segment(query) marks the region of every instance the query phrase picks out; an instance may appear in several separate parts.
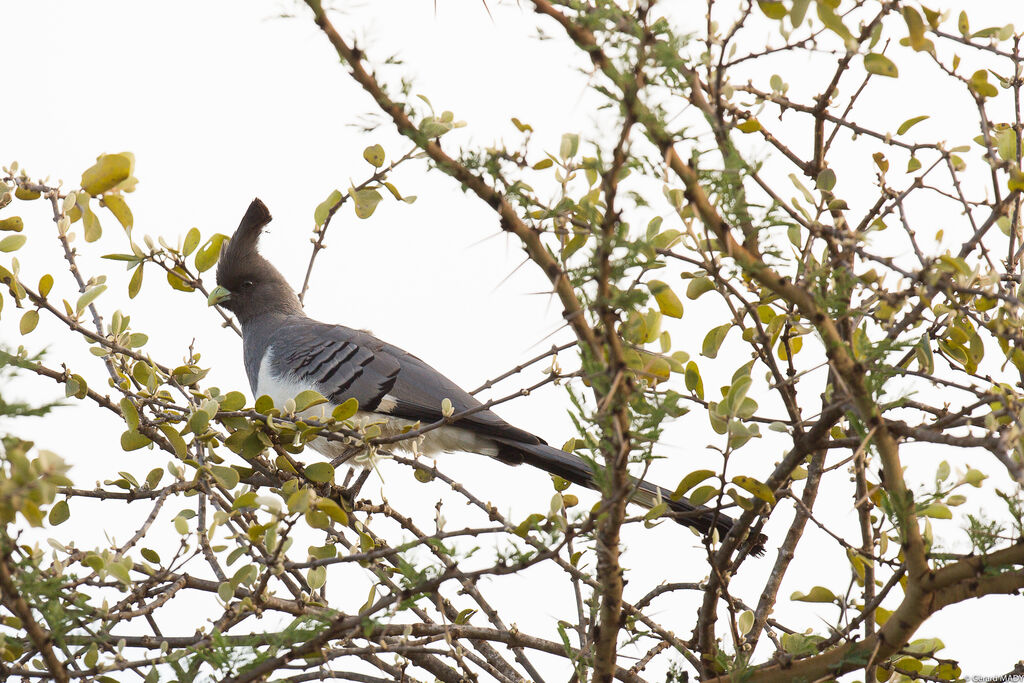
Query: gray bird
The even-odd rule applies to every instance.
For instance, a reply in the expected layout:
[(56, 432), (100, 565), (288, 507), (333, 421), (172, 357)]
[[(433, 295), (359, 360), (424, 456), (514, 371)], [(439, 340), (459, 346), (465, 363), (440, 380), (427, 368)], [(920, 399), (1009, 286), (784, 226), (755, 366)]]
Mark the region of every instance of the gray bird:
[[(222, 250), (216, 276), (218, 286), (209, 294), (209, 305), (218, 304), (234, 313), (240, 323), (243, 341), (244, 365), (254, 396), (269, 395), (278, 407), (304, 390), (316, 390), (334, 406), (354, 397), (360, 407), (352, 422), (359, 424), (380, 423), (383, 435), (394, 435), (415, 422), (432, 423), (442, 419), (442, 399), (449, 399), (456, 414), (482, 405), (479, 401), (416, 356), (364, 332), (339, 325), (318, 322), (307, 317), (298, 298), (279, 271), (257, 252), (258, 239), (272, 216), (259, 198), (253, 200), (231, 239)], [(597, 489), (590, 466), (583, 459), (548, 445), (539, 437), (510, 425), (490, 410), (480, 410), (453, 423), (427, 432), (415, 446), (419, 453), (470, 452), (492, 457), (510, 465), (525, 463), (582, 486)], [(706, 534), (714, 527), (723, 537), (733, 527), (733, 520), (716, 510), (671, 499), (667, 490), (639, 480), (632, 501), (648, 508), (663, 499), (678, 522)], [(341, 454), (342, 444), (320, 438), (310, 444), (318, 451), (332, 458)], [(412, 439), (395, 442), (392, 447), (413, 450)], [(763, 548), (763, 536), (755, 541), (755, 554)]]

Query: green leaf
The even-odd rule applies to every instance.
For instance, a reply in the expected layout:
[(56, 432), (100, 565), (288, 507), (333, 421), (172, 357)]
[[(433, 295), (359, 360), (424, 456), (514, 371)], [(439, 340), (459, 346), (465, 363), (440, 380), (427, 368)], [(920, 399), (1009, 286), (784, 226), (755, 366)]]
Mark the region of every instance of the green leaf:
[(333, 483), (335, 475), (335, 470), (333, 466), (326, 462), (318, 462), (306, 466), (303, 470), (306, 477), (312, 481), (319, 483)]
[(130, 299), (134, 299), (140, 291), (143, 278), (143, 265), (141, 264), (134, 270), (128, 286), (128, 294)]
[(790, 18), (793, 28), (797, 28), (801, 25), (806, 14), (806, 11), (810, 3), (810, 0), (793, 0), (793, 5), (790, 14)]
[(705, 485), (696, 488), (688, 498), (691, 504), (696, 505), (703, 505), (713, 498), (718, 492), (717, 487), (710, 485)]
[(1007, 184), (1009, 191), (1013, 192), (1016, 191), (1024, 191), (1024, 173), (1015, 167), (1011, 166), (1009, 172), (1010, 177)]
[(689, 361), (686, 366), (684, 376), (686, 388), (690, 391), (694, 392), (700, 399), (704, 399), (704, 390), (702, 381), (697, 364), (693, 361)]
[(870, 53), (864, 56), (864, 65), (866, 70), (870, 73), (888, 77), (896, 78), (899, 74), (898, 68), (894, 62), (884, 55), (879, 53)]
[(711, 358), (715, 358), (729, 331), (733, 326), (730, 322), (729, 323), (716, 327), (709, 331), (704, 340), (702, 346), (702, 355)]
[(876, 152), (871, 155), (876, 165), (882, 173), (888, 172), (889, 167), (889, 163), (884, 154), (880, 152)]
[(543, 170), (553, 166), (553, 162), (551, 158), (543, 158), (531, 167), (535, 170)]
[(657, 303), (662, 314), (674, 318), (681, 318), (683, 315), (683, 304), (667, 283), (660, 280), (652, 280), (647, 283), (647, 286)]
[(930, 344), (930, 338), (926, 335), (920, 339), (915, 347), (915, 352), (919, 367), (923, 373), (930, 375), (934, 370), (934, 359)]
[(50, 525), (55, 526), (59, 525), (70, 518), (70, 512), (67, 500), (60, 500), (50, 510), (48, 518)]
[(831, 168), (824, 168), (818, 175), (816, 181), (816, 187), (821, 190), (830, 191), (833, 189), (836, 183), (836, 174)]
[(460, 611), (456, 616), (455, 623), (460, 625), (468, 623), (469, 619), (478, 611), (475, 609), (468, 608)]
[[(249, 491), (239, 496), (237, 496), (232, 504), (232, 509), (234, 510), (246, 508), (256, 507), (257, 492), (253, 491)], [(244, 552), (244, 548), (239, 548), (231, 554), (240, 550)], [(228, 563), (230, 564), (231, 560), (229, 559)]]
[(909, 34), (909, 38), (905, 43), (902, 39), (900, 44), (908, 44), (916, 51), (923, 51), (934, 53), (934, 43), (925, 37), (925, 27), (924, 22), (917, 10), (912, 7), (904, 6), (902, 12), (908, 28)]
[(211, 472), (219, 485), (228, 490), (234, 489), (238, 484), (240, 480), (239, 472), (234, 468), (225, 466), (211, 465)]
[(573, 236), (562, 248), (561, 255), (563, 262), (567, 260), (587, 243), (590, 235), (586, 232), (576, 232)]
[(545, 516), (538, 513), (533, 513), (521, 522), (513, 531), (514, 534), (522, 538), (526, 538), (528, 536), (528, 532), (537, 524), (545, 519)]
[(148, 489), (155, 490), (158, 486), (164, 474), (164, 469), (159, 467), (151, 470), (147, 475), (145, 482)]
[(3, 238), (0, 242), (0, 252), (12, 252), (21, 248), (27, 242), (27, 236), (20, 234), (14, 234)]
[(780, 20), (784, 18), (787, 14), (787, 10), (780, 0), (758, 0), (758, 5), (763, 14), (771, 19)]
[(39, 294), (44, 298), (48, 295), (51, 290), (54, 283), (53, 275), (45, 274), (40, 279), (38, 290)]
[(120, 407), (126, 424), (130, 430), (137, 432), (140, 420), (138, 411), (135, 405), (128, 397), (123, 397), (119, 402)]
[(971, 90), (981, 98), (994, 97), (999, 93), (995, 86), (988, 82), (988, 72), (985, 70), (978, 70), (969, 79), (968, 84)]
[(354, 201), (354, 207), (357, 217), (364, 219), (369, 218), (374, 212), (382, 197), (378, 191), (374, 189), (366, 189), (350, 193)]
[(24, 313), (20, 320), (19, 327), (20, 333), (24, 335), (28, 334), (34, 330), (39, 320), (39, 315), (38, 311), (34, 309), (30, 309)]
[(742, 405), (749, 389), (752, 385), (752, 380), (749, 374), (740, 374), (732, 383), (725, 397), (724, 401), (730, 413), (735, 414)]
[(819, 0), (816, 4), (817, 14), (819, 18), (824, 26), (838, 35), (849, 46), (856, 43), (855, 39), (836, 13), (834, 8), (825, 2)]
[(1000, 158), (1007, 161), (1013, 161), (1016, 159), (1017, 139), (1016, 133), (1012, 128), (1008, 127), (996, 132), (995, 139), (997, 152)]
[(65, 384), (65, 394), (67, 398), (73, 396), (80, 399), (84, 398), (88, 393), (88, 386), (84, 378), (77, 374), (75, 374), (68, 378)]
[(737, 622), (737, 630), (741, 636), (749, 632), (753, 625), (754, 621), (754, 613), (749, 610), (744, 610), (739, 616)]
[(366, 147), (363, 152), (363, 156), (366, 161), (378, 168), (382, 166), (385, 160), (385, 151), (381, 145), (377, 144)]
[(965, 483), (977, 488), (981, 486), (981, 484), (988, 476), (979, 470), (971, 468), (970, 467), (964, 477)]
[(912, 655), (925, 655), (930, 656), (945, 648), (943, 641), (938, 638), (926, 638), (924, 639), (918, 639), (913, 641), (904, 647), (904, 651)]
[(697, 277), (691, 279), (687, 287), (686, 295), (689, 299), (694, 300), (698, 299), (702, 294), (715, 289), (715, 284), (709, 277)]
[(80, 193), (78, 196), (85, 199), (84, 203), (80, 203), (82, 214), (84, 238), (86, 242), (90, 243), (99, 239), (102, 234), (102, 228), (98, 218), (88, 205), (88, 196)]
[(190, 276), (179, 266), (167, 271), (166, 277), (169, 285), (175, 290), (185, 292), (192, 292), (196, 290), (190, 283)]
[(349, 398), (341, 404), (334, 408), (332, 412), (332, 417), (338, 421), (344, 421), (354, 416), (358, 410), (358, 401), (354, 398)]
[(190, 431), (197, 435), (201, 435), (206, 429), (210, 420), (209, 414), (202, 410), (198, 410), (191, 414), (188, 420), (188, 426)]
[(157, 425), (157, 429), (163, 432), (164, 436), (171, 445), (175, 455), (179, 458), (184, 458), (188, 453), (188, 446), (185, 445), (185, 441), (174, 427), (166, 423)]
[(23, 228), (23, 219), (19, 216), (13, 216), (8, 218), (0, 220), (0, 231), (22, 232)]
[(560, 147), (560, 157), (564, 160), (569, 159), (576, 155), (579, 145), (579, 135), (567, 133), (562, 135)]
[(782, 634), (781, 643), (784, 650), (788, 653), (794, 655), (808, 655), (817, 654), (818, 650), (817, 644), (826, 639), (822, 636), (808, 635), (797, 633)]
[(326, 222), (330, 214), (331, 209), (342, 202), (343, 196), (341, 192), (335, 189), (331, 191), (327, 198), (317, 206), (314, 212), (314, 221), (317, 226), (323, 226)]
[(327, 575), (325, 566), (321, 565), (309, 569), (307, 573), (307, 582), (312, 590), (318, 590), (325, 584)]
[(269, 414), (274, 408), (274, 403), (272, 398), (268, 395), (264, 394), (257, 398), (254, 405), (254, 409), (258, 412), (264, 414)]
[(334, 521), (344, 526), (349, 525), (348, 516), (344, 509), (336, 502), (328, 498), (318, 498), (316, 502), (316, 508), (325, 513)]
[(921, 510), (919, 514), (922, 516), (938, 519), (952, 519), (952, 513), (947, 506), (939, 503), (934, 503)]
[(716, 475), (714, 471), (706, 469), (692, 471), (683, 478), (669, 497), (673, 500), (680, 500), (685, 493), (701, 482)]
[(103, 154), (98, 157), (96, 163), (82, 174), (81, 185), (82, 189), (90, 195), (97, 195), (112, 189), (131, 175), (134, 160), (128, 152), (118, 154)]
[(327, 402), (326, 398), (318, 392), (314, 390), (305, 390), (298, 394), (294, 399), (296, 413), (301, 412), (307, 409)]
[(134, 430), (128, 430), (121, 435), (120, 442), (122, 449), (126, 451), (133, 451), (144, 447), (150, 444), (151, 440), (147, 437), (139, 432)]
[(898, 135), (904, 135), (911, 127), (924, 120), (931, 117), (928, 115), (920, 115), (922, 116), (913, 117), (905, 121), (898, 127), (897, 132)]
[(806, 594), (799, 591), (795, 592), (791, 595), (791, 600), (797, 601), (825, 603), (834, 602), (837, 598), (830, 590), (821, 586), (815, 586)]
[(235, 391), (230, 391), (220, 403), (220, 410), (227, 411), (237, 411), (245, 406), (245, 396), (241, 392)]
[(107, 289), (106, 284), (101, 284), (93, 287), (81, 295), (76, 303), (75, 308), (77, 314), (81, 314), (87, 306), (91, 303)]

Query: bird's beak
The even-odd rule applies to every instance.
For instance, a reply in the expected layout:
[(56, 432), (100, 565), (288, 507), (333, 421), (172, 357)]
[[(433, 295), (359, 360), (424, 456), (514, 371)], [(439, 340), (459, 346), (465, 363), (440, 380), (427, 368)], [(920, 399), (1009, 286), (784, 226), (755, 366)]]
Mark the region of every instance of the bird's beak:
[(221, 286), (216, 286), (210, 293), (208, 297), (208, 306), (214, 306), (226, 300), (230, 299), (231, 294), (229, 290)]

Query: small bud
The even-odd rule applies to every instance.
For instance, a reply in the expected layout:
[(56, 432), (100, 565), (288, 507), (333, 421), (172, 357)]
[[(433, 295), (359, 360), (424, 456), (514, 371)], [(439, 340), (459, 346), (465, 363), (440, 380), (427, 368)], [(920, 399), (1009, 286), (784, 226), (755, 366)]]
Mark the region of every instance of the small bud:
[(448, 398), (444, 398), (441, 405), (441, 410), (444, 417), (451, 417), (454, 413), (454, 407), (451, 400)]

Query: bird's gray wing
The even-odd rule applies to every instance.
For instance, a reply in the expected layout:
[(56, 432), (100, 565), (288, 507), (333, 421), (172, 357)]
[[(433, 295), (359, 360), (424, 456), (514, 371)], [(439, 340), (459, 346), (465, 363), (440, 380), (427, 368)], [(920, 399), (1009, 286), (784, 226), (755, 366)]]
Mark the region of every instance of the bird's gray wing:
[[(442, 401), (446, 398), (450, 400), (456, 413), (478, 407), (481, 403), (442, 374), (412, 354), (359, 330), (304, 320), (279, 331), (274, 342), (274, 373), (279, 376), (286, 374), (300, 381), (315, 384), (324, 395), (335, 404), (354, 397), (359, 403), (360, 409), (406, 419), (431, 423), (442, 419)], [(490, 410), (481, 410), (457, 421), (456, 425), (479, 434), (532, 444), (543, 443), (538, 437), (510, 425)]]

